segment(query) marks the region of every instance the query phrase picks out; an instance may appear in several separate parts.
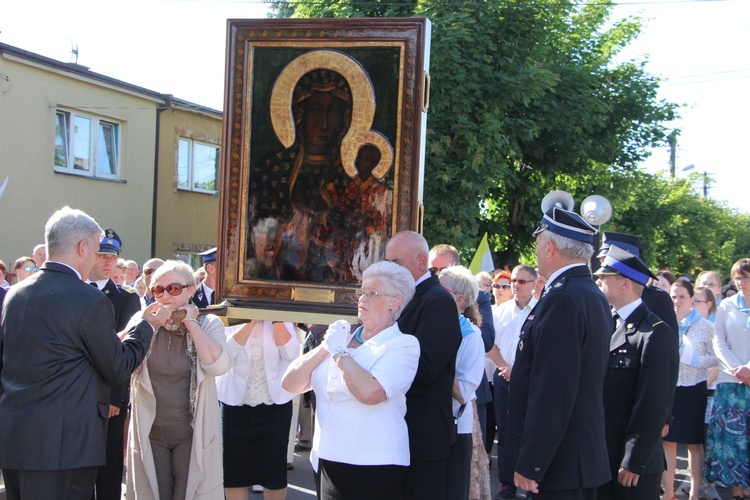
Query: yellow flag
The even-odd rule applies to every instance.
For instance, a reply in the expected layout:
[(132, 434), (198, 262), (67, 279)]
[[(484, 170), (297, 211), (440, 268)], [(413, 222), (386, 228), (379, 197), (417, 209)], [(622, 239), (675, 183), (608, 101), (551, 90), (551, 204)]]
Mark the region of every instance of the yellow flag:
[(475, 275), (481, 271), (486, 271), (492, 273), (495, 269), (491, 253), (488, 242), (488, 236), (486, 231), (469, 266), (469, 270)]

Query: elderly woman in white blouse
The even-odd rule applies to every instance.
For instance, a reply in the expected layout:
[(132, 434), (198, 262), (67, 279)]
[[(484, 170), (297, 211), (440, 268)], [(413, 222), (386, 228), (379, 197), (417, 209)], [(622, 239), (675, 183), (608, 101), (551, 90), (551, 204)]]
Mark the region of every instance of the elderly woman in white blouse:
[(281, 388), (281, 378), (288, 366), (300, 354), (300, 344), (295, 333), (293, 324), (277, 322), (255, 320), (241, 326), (227, 328), (227, 348), (233, 360), (232, 369), (216, 381), (222, 416), (224, 483), (227, 500), (247, 500), (250, 487), (257, 484), (263, 487), (265, 500), (286, 499), (287, 487), (287, 462), (286, 455), (292, 412), (292, 394)]
[(311, 463), (319, 476), (320, 499), (382, 499), (399, 497), (410, 461), (408, 433), (405, 419), (406, 407), (405, 394), (415, 377), (420, 353), (418, 339), (401, 332), (395, 320), (414, 294), (415, 282), (407, 269), (390, 262), (378, 262), (364, 270), (362, 286), (358, 292), (358, 317), (362, 324), (352, 335), (350, 325), (345, 321), (338, 321), (330, 326), (321, 345), (293, 362), (282, 380), (282, 386), (290, 392), (301, 393), (313, 389), (317, 403)]
[(704, 421), (707, 403), (707, 381), (709, 369), (719, 363), (713, 349), (714, 326), (693, 308), (694, 292), (692, 285), (688, 281), (678, 280), (672, 284), (670, 291), (679, 325), (680, 365), (672, 412), (673, 417), (668, 433), (663, 439), (663, 443), (668, 470), (663, 475), (664, 498), (673, 500), (677, 449), (677, 443), (687, 443), (691, 484), (690, 500), (698, 500), (703, 471), (704, 453)]
[(451, 266), (442, 270), (439, 275), (440, 284), (452, 295), (455, 302), (461, 328), (462, 338), (456, 358), (456, 370), (453, 391), (453, 414), (458, 417), (457, 435), (451, 447), (451, 453), (448, 463), (447, 498), (454, 500), (465, 500), (469, 498), (472, 450), (472, 435), (474, 420), (474, 406), (471, 402), (476, 399), (475, 392), (480, 383), (484, 366), (484, 346), (479, 328), (482, 321), (476, 302), (478, 294), (478, 284), (468, 269), (462, 266)]

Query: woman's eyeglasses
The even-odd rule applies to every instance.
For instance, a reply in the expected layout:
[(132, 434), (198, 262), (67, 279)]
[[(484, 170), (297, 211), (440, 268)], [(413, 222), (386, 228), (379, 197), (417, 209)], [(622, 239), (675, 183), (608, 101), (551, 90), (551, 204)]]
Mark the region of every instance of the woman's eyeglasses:
[(493, 285), (492, 283), (492, 288), (497, 289), (502, 289), (507, 290), (511, 288), (511, 285), (509, 284), (504, 284), (494, 283)]
[(359, 289), (354, 292), (358, 300), (364, 298), (368, 300), (374, 298), (384, 296), (391, 297), (394, 295), (374, 290), (365, 290)]
[(27, 272), (38, 272), (39, 268), (36, 266), (26, 266), (22, 269)]
[(165, 291), (170, 295), (174, 296), (178, 296), (182, 293), (183, 289), (187, 288), (190, 285), (185, 285), (178, 283), (170, 283), (166, 287), (158, 285), (151, 287), (151, 291), (154, 297), (158, 298), (162, 297)]

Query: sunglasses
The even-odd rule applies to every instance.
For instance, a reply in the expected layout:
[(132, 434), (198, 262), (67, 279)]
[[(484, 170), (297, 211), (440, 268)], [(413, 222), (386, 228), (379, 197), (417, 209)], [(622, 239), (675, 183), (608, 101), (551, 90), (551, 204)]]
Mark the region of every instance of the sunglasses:
[(498, 289), (502, 289), (506, 290), (511, 288), (511, 285), (509, 284), (504, 284), (494, 283), (493, 285), (492, 283), (492, 288)]
[(528, 283), (532, 283), (535, 282), (530, 280), (516, 279), (511, 279), (511, 283), (513, 284), (524, 285)]
[(437, 268), (439, 267), (431, 267), (427, 269), (429, 273), (434, 276), (440, 273), (446, 267)]
[(36, 272), (40, 269), (38, 267), (34, 266), (26, 266), (22, 269), (27, 272)]
[(162, 297), (165, 291), (170, 295), (174, 296), (178, 296), (182, 293), (183, 289), (188, 288), (189, 285), (185, 285), (178, 283), (170, 283), (166, 287), (158, 285), (151, 287), (151, 291), (153, 296), (157, 298)]

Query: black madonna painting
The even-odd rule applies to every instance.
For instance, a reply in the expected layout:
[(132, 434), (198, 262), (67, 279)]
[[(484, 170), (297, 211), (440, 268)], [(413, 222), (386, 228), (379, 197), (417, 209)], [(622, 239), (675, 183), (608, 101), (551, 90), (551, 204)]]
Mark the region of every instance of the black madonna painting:
[(276, 307), (324, 304), (352, 306), (354, 291), (368, 265), (383, 259), (387, 238), (400, 229), (418, 229), (427, 91), (425, 49), (430, 24), (424, 19), (382, 20), (262, 20), (229, 22), (229, 42), (226, 115), (221, 224), (223, 295), (237, 301)]

